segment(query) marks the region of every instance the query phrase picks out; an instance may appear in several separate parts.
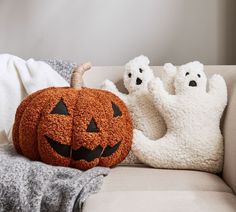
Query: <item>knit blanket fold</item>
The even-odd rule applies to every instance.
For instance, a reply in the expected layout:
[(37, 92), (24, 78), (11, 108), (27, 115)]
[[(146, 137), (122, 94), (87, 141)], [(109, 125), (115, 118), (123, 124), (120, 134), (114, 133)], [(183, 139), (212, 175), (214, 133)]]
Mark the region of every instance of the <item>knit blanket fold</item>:
[(83, 203), (90, 194), (98, 192), (101, 187), (103, 179), (109, 172), (109, 168), (100, 167), (96, 167), (84, 172), (72, 168), (52, 166), (39, 162), (30, 161), (29, 159), (17, 154), (12, 144), (5, 144), (0, 149), (0, 211), (3, 212), (18, 211), (27, 212), (31, 211), (38, 212), (54, 212), (58, 211), (62, 212), (77, 211), (77, 212), (82, 210)]

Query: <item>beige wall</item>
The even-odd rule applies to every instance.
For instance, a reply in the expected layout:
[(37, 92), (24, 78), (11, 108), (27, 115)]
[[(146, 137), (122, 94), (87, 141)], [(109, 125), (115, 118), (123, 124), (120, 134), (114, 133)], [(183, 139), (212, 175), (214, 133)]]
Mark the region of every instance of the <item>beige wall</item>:
[(0, 0), (0, 50), (2, 54), (6, 52), (18, 55), (24, 58), (32, 57), (39, 58), (54, 58), (69, 59), (77, 61), (85, 61), (90, 60), (96, 65), (122, 65), (128, 60), (140, 54), (146, 54), (151, 60), (153, 65), (161, 65), (165, 62), (172, 62), (176, 64), (181, 64), (191, 60), (199, 60), (207, 64), (236, 64), (236, 11), (236, 0)]

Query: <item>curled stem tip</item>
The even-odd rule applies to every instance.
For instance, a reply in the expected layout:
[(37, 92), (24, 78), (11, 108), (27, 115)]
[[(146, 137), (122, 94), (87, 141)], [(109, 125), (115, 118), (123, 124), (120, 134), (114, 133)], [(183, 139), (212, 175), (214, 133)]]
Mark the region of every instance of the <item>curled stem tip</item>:
[(91, 63), (88, 62), (77, 66), (73, 71), (71, 77), (71, 87), (76, 89), (80, 89), (83, 85), (83, 75), (87, 70), (91, 69)]

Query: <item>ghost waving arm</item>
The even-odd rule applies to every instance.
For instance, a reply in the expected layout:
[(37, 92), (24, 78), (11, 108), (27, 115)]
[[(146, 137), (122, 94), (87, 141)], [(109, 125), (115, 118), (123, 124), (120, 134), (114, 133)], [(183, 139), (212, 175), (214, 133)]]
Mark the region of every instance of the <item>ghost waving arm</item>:
[(175, 92), (174, 86), (174, 82), (177, 70), (177, 69), (173, 64), (169, 63), (165, 63), (163, 67), (163, 70), (161, 74), (161, 78), (164, 84), (165, 89), (171, 94), (174, 94)]
[(212, 97), (214, 104), (218, 106), (219, 108), (224, 109), (227, 103), (227, 87), (225, 81), (222, 76), (221, 76), (217, 74), (213, 75), (209, 81), (209, 90), (208, 94)]
[(116, 86), (113, 82), (109, 80), (106, 80), (102, 83), (101, 88), (101, 89), (109, 91), (115, 94), (116, 95), (125, 102), (126, 105), (128, 102), (128, 98), (127, 94), (122, 93), (118, 90)]
[(158, 108), (160, 112), (164, 113), (168, 111), (169, 109), (173, 107), (175, 103), (174, 102), (175, 96), (170, 94), (165, 90), (163, 82), (159, 79), (161, 78), (156, 78), (149, 82), (148, 87), (148, 89), (154, 99), (154, 103), (157, 108)]

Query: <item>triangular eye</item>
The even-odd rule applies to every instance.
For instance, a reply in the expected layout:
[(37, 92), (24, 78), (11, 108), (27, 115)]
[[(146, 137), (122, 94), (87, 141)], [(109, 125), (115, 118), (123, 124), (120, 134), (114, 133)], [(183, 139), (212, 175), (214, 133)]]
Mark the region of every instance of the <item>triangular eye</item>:
[(51, 112), (51, 114), (68, 115), (69, 115), (67, 108), (65, 104), (62, 99), (61, 99), (53, 109)]
[(95, 121), (94, 118), (92, 118), (88, 126), (86, 131), (89, 132), (98, 132), (101, 130), (99, 130)]
[(122, 116), (122, 113), (118, 106), (112, 102), (113, 116), (113, 117)]

